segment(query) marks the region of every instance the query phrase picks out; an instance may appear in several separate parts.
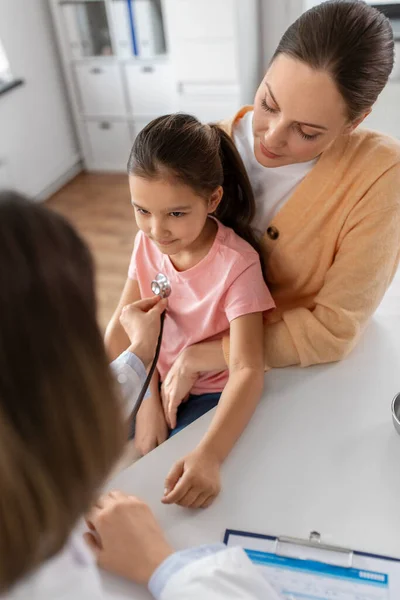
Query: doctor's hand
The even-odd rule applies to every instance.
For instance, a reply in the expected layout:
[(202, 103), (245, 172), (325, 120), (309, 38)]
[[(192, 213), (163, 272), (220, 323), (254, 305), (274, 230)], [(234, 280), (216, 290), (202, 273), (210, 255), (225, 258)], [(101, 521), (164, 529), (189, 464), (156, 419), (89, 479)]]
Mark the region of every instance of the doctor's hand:
[(160, 318), (167, 306), (167, 300), (161, 300), (159, 296), (155, 296), (151, 298), (144, 299), (126, 306), (122, 310), (120, 318), (120, 322), (129, 338), (131, 343), (129, 349), (140, 358), (146, 367), (149, 366), (155, 354), (157, 342), (160, 331)]
[(183, 507), (194, 508), (205, 508), (209, 506), (219, 494), (221, 488), (220, 475), (220, 462), (210, 453), (205, 450), (197, 448), (174, 465), (166, 479), (164, 496), (162, 500), (163, 504), (177, 504)]
[(85, 539), (97, 558), (99, 566), (112, 573), (126, 578), (137, 583), (147, 584), (155, 571), (174, 551), (167, 542), (161, 529), (148, 506), (135, 497), (116, 491), (103, 496), (98, 501), (87, 519), (87, 523), (91, 533), (85, 534)]
[(175, 429), (177, 421), (177, 412), (178, 408), (188, 397), (190, 392), (198, 378), (199, 373), (192, 371), (189, 366), (188, 356), (191, 351), (190, 347), (182, 351), (172, 366), (163, 383), (161, 389), (161, 398), (166, 420), (170, 429)]

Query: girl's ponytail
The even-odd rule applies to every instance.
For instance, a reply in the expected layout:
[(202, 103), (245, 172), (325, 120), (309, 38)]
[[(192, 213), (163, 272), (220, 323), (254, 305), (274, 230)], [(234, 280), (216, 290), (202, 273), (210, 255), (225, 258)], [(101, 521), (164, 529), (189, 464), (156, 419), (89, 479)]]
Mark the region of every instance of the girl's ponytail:
[(231, 228), (241, 237), (251, 245), (260, 255), (260, 259), (263, 267), (264, 267), (259, 244), (252, 227), (252, 223), (255, 216), (255, 203), (254, 194), (243, 162), (231, 137), (216, 124), (210, 124), (214, 136), (218, 136), (220, 149), (219, 153), (223, 169), (223, 187), (224, 193), (221, 201), (215, 213), (215, 217), (225, 225)]

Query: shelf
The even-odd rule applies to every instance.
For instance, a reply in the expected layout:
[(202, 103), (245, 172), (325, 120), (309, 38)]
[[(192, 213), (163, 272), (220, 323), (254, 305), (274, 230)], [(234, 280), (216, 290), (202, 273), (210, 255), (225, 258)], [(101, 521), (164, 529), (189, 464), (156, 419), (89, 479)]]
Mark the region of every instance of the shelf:
[(128, 58), (124, 58), (116, 56), (104, 57), (92, 56), (94, 57), (87, 57), (76, 59), (71, 59), (71, 64), (82, 64), (95, 62), (101, 64), (119, 63), (120, 64), (144, 64), (155, 63), (155, 64), (168, 62), (170, 59), (170, 54), (163, 54), (152, 57), (143, 58), (145, 57), (137, 57), (133, 56)]

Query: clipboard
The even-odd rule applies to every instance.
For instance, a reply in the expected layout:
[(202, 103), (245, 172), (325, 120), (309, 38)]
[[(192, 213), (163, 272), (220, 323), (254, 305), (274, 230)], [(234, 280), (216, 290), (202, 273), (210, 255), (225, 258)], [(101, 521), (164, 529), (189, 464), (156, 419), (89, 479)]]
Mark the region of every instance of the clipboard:
[(323, 541), (319, 532), (313, 531), (307, 540), (283, 536), (278, 537), (234, 530), (225, 530), (224, 543), (228, 546), (239, 546), (243, 547), (251, 561), (259, 568), (266, 579), (279, 595), (285, 600), (398, 600), (400, 596), (400, 559), (391, 557), (367, 553), (328, 544)]

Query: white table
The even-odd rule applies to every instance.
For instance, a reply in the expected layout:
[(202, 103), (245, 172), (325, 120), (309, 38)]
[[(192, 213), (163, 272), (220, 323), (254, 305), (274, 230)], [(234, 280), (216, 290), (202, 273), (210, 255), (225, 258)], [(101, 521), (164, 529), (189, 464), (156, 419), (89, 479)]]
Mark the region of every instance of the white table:
[[(110, 487), (138, 495), (149, 503), (175, 547), (180, 548), (222, 540), (226, 528), (307, 538), (311, 530), (318, 530), (327, 542), (347, 547), (400, 557), (400, 438), (392, 427), (390, 407), (392, 398), (400, 389), (400, 308), (397, 304), (396, 313), (389, 316), (378, 315), (372, 321), (355, 351), (344, 362), (305, 369), (289, 368), (267, 373), (265, 394), (252, 421), (225, 464), (223, 471), (223, 491), (213, 506), (204, 511), (193, 511), (176, 507), (165, 507), (160, 502), (165, 477), (172, 464), (196, 445), (206, 430), (213, 413), (207, 415), (115, 478)], [(149, 599), (148, 593), (124, 582), (106, 576), (105, 585), (110, 599)]]

